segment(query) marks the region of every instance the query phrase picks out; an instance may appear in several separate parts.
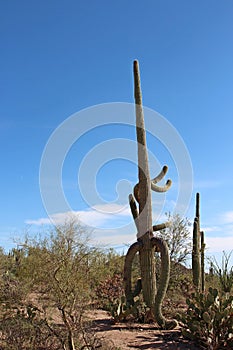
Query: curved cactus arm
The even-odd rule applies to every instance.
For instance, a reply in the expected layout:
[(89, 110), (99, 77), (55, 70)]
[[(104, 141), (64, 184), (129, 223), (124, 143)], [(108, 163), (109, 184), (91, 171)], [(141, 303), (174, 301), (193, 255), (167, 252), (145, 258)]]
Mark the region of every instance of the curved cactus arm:
[(138, 217), (139, 215), (137, 206), (134, 198), (132, 194), (130, 194), (129, 197), (129, 203), (132, 215), (138, 232), (139, 232), (139, 228)]
[(167, 290), (170, 274), (170, 259), (168, 247), (166, 241), (158, 237), (153, 237), (152, 239), (151, 237), (151, 242), (152, 246), (155, 246), (161, 254), (161, 277), (159, 287), (156, 296), (154, 306), (154, 312), (155, 318), (160, 327), (164, 329), (171, 329), (175, 328), (178, 324), (176, 320), (167, 320), (162, 314), (162, 309), (161, 311), (162, 303), (163, 301)]
[(153, 182), (155, 184), (156, 184), (163, 179), (163, 178), (166, 174), (168, 170), (168, 166), (165, 165), (165, 167), (164, 165), (160, 173), (153, 179), (150, 181)]
[(172, 181), (169, 179), (164, 186), (157, 186), (155, 183), (151, 182), (151, 189), (156, 192), (163, 193), (161, 192), (166, 192), (171, 186), (172, 185)]
[(134, 300), (133, 299), (135, 295), (136, 291), (136, 287), (134, 293), (132, 291), (132, 281), (131, 283), (132, 266), (133, 260), (136, 254), (140, 250), (142, 246), (141, 242), (134, 242), (136, 243), (132, 244), (128, 250), (128, 251), (125, 258), (124, 269), (124, 283), (125, 293), (127, 304), (132, 305), (134, 304)]
[(133, 193), (134, 191), (134, 196), (137, 202), (139, 203), (140, 202), (139, 187), (139, 183), (137, 183), (134, 187)]
[(129, 202), (132, 215), (135, 221), (136, 218), (137, 219), (139, 214), (138, 211), (135, 200), (132, 194), (130, 194), (129, 197)]
[(162, 169), (160, 173), (153, 179), (151, 181), (151, 189), (156, 192), (165, 192), (171, 187), (172, 181), (168, 179), (165, 186), (157, 186), (156, 184), (163, 179), (166, 174), (168, 170), (168, 168), (165, 164)]
[[(173, 182), (169, 179), (164, 186), (160, 186), (156, 185), (157, 182), (153, 181), (158, 178), (162, 172), (157, 176), (157, 177), (152, 180), (151, 181), (151, 190), (152, 190), (156, 192), (161, 193), (165, 192), (171, 187), (172, 183)], [(137, 202), (139, 203), (140, 201), (139, 184), (138, 182), (134, 187), (134, 196)]]
[[(164, 186), (158, 186), (153, 182), (151, 180), (151, 190), (155, 191), (156, 192), (161, 193), (165, 192), (171, 187), (172, 183), (173, 182), (169, 179)], [(134, 196), (138, 203), (140, 202), (140, 201), (139, 184), (137, 183), (134, 187)]]

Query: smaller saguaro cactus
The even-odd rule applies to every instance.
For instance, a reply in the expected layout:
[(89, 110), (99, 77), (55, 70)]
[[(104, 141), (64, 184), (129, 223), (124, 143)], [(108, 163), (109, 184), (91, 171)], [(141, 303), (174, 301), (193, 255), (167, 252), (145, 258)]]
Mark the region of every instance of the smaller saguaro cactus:
[(196, 215), (194, 220), (193, 229), (193, 239), (192, 260), (193, 282), (193, 283), (195, 287), (198, 291), (200, 290), (204, 291), (205, 287), (205, 282), (204, 261), (204, 253), (205, 249), (204, 236), (204, 232), (200, 230), (200, 194), (196, 192)]

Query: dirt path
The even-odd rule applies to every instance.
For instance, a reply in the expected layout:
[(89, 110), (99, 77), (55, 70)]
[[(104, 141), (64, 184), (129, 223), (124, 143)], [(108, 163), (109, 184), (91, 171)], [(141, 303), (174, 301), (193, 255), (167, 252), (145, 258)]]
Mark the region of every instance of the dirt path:
[(180, 329), (176, 328), (175, 330), (163, 331), (159, 330), (155, 325), (151, 324), (123, 323), (114, 324), (107, 311), (95, 310), (92, 315), (94, 323), (93, 327), (97, 335), (106, 339), (121, 350), (126, 350), (139, 349), (143, 350), (158, 349), (164, 349), (197, 350), (200, 349), (182, 338)]

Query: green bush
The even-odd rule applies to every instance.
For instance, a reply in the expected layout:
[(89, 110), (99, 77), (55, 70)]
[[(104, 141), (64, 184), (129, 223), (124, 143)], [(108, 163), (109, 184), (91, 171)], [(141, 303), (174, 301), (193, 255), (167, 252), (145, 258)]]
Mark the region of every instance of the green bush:
[(233, 296), (219, 295), (218, 289), (209, 288), (208, 293), (193, 293), (191, 299), (187, 299), (188, 310), (183, 316), (179, 317), (183, 324), (183, 328), (182, 332), (184, 337), (195, 341), (205, 348), (210, 349), (233, 349)]
[(114, 304), (123, 297), (124, 293), (123, 279), (121, 274), (114, 274), (113, 276), (109, 277), (103, 281), (99, 283), (98, 287), (96, 289), (96, 293), (100, 307), (104, 308), (107, 311), (111, 311)]
[(211, 269), (213, 276), (217, 276), (219, 281), (220, 286), (223, 293), (230, 293), (233, 285), (233, 266), (230, 268), (228, 267), (232, 251), (228, 254), (224, 251), (223, 251), (221, 268), (218, 264), (215, 258), (210, 261), (211, 265)]
[(92, 332), (86, 311), (90, 310), (96, 299), (95, 289), (99, 282), (116, 272), (122, 271), (123, 259), (112, 250), (106, 252), (90, 245), (88, 229), (73, 221), (69, 221), (63, 225), (54, 227), (48, 235), (31, 237), (29, 236), (7, 255), (0, 248), (0, 350), (7, 350), (56, 350), (65, 349), (72, 350), (89, 349), (106, 348), (110, 349), (110, 345), (104, 348), (105, 341), (97, 338)]

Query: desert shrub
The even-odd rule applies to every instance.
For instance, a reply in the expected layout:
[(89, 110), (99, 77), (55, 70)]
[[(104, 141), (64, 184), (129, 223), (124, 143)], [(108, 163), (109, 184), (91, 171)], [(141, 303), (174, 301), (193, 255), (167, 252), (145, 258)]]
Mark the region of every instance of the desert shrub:
[(41, 317), (41, 313), (44, 314), (38, 308), (27, 301), (27, 295), (23, 283), (12, 273), (7, 271), (1, 275), (0, 282), (0, 348), (4, 350), (24, 350), (39, 349), (41, 350), (46, 349), (48, 350), (59, 349), (59, 347), (55, 347), (56, 339), (51, 342), (51, 333), (46, 324), (45, 319)]
[(16, 305), (22, 301), (26, 296), (27, 291), (26, 291), (22, 282), (16, 277), (11, 273), (7, 271), (0, 276), (0, 301), (1, 305)]
[[(190, 257), (192, 249), (190, 232), (189, 228), (191, 224), (188, 218), (183, 218), (178, 214), (166, 213), (167, 220), (170, 224), (168, 227), (156, 233), (156, 235), (160, 237), (166, 241), (168, 245), (170, 256), (171, 265), (170, 268), (170, 276), (168, 290), (178, 290), (181, 286), (185, 284), (186, 289), (191, 289), (190, 280), (190, 272), (185, 266), (186, 261)], [(159, 284), (160, 278), (160, 254), (156, 253), (155, 255), (156, 259), (156, 277)]]
[(19, 305), (14, 308), (8, 308), (2, 313), (1, 318), (0, 328), (1, 336), (0, 345), (1, 343), (1, 349), (6, 350), (56, 350), (60, 349), (60, 345), (57, 341), (56, 337), (52, 334), (46, 324), (45, 320), (40, 317), (40, 313), (38, 309), (31, 305)]
[(115, 322), (126, 321), (130, 320), (132, 322), (146, 323), (152, 321), (151, 314), (149, 311), (149, 309), (143, 301), (142, 297), (141, 296), (136, 299), (133, 305), (129, 305), (127, 304), (125, 296), (120, 297), (122, 298), (115, 299), (113, 303), (110, 306), (110, 312), (112, 317)]
[(191, 224), (188, 218), (183, 218), (178, 214), (166, 213), (167, 220), (170, 224), (168, 227), (156, 233), (159, 237), (163, 238), (167, 242), (170, 254), (171, 261), (175, 264), (181, 264), (185, 263), (187, 259), (190, 255), (192, 250), (190, 230), (189, 228)]
[[(28, 234), (23, 242), (18, 243), (18, 248), (11, 251), (4, 264), (0, 264), (0, 318), (1, 324), (0, 349), (24, 350), (35, 349), (66, 349), (70, 350), (91, 349), (103, 348), (103, 342), (99, 340), (91, 330), (90, 325), (85, 315), (86, 310), (89, 310), (95, 296), (95, 289), (99, 282), (111, 273), (120, 271), (120, 258), (112, 251), (104, 252), (91, 246), (89, 240), (89, 232), (77, 222), (69, 221), (63, 225), (54, 227), (48, 235), (31, 237)], [(7, 342), (11, 345), (6, 347)], [(12, 346), (10, 340), (12, 338)]]
[(187, 299), (187, 304), (188, 306), (187, 313), (180, 317), (183, 327), (182, 334), (187, 338), (195, 341), (205, 348), (214, 350), (215, 349), (231, 349), (233, 346), (233, 296), (219, 295), (218, 289), (209, 288), (208, 293), (193, 293), (191, 299)]
[(210, 261), (211, 267), (211, 271), (212, 279), (217, 277), (220, 287), (223, 293), (230, 293), (232, 289), (233, 283), (233, 265), (230, 269), (229, 266), (229, 262), (232, 252), (232, 250), (228, 255), (224, 250), (223, 252), (221, 266), (221, 268), (214, 257)]
[(96, 289), (96, 293), (98, 300), (99, 306), (103, 308), (108, 311), (111, 311), (113, 306), (114, 305), (124, 296), (124, 292), (123, 279), (122, 274), (117, 273), (110, 277), (99, 283), (98, 287)]

